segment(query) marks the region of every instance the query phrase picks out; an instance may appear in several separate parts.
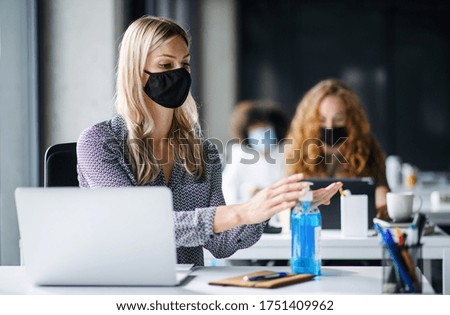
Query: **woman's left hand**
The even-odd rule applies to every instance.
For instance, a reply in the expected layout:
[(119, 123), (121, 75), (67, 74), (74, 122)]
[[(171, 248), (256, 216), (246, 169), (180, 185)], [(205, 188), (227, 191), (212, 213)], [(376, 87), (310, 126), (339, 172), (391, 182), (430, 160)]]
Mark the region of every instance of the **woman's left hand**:
[(343, 184), (340, 182), (336, 182), (331, 184), (325, 188), (322, 188), (317, 190), (313, 190), (313, 204), (314, 206), (318, 206), (322, 204), (326, 205), (330, 205), (330, 200), (338, 191), (342, 186)]

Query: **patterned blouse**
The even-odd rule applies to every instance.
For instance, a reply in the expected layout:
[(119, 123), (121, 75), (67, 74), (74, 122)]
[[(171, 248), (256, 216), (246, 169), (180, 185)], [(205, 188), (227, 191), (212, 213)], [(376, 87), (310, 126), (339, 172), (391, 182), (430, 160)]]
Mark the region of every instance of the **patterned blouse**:
[[(207, 249), (217, 258), (229, 257), (239, 249), (249, 247), (258, 241), (263, 231), (265, 223), (239, 226), (221, 233), (213, 233), (213, 221), (216, 207), (225, 204), (222, 192), (221, 164), (217, 149), (211, 142), (205, 140), (203, 144), (206, 158), (204, 179), (198, 181), (186, 172), (182, 164), (176, 161), (168, 185), (172, 192), (173, 197), (174, 217), (178, 263), (191, 263), (200, 266), (204, 265), (203, 248)], [(81, 187), (112, 187), (137, 186), (136, 178), (132, 171), (126, 146), (127, 132), (125, 121), (120, 115), (116, 115), (110, 120), (95, 125), (83, 131), (77, 143), (78, 173), (78, 179)], [(162, 169), (155, 181), (147, 184), (151, 186), (161, 186), (166, 185)]]

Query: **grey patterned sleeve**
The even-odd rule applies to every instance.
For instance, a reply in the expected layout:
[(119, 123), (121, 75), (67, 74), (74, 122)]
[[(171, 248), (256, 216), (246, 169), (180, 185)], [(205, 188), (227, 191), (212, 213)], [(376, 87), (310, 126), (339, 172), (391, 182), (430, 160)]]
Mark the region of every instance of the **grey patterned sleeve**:
[(215, 212), (215, 207), (211, 207), (207, 208), (197, 208), (192, 211), (177, 211), (173, 213), (175, 225), (175, 234), (177, 247), (190, 247), (203, 246), (213, 235), (213, 223)]
[[(266, 222), (253, 225), (245, 225), (234, 228), (221, 233), (210, 235), (209, 240), (203, 245), (217, 258), (223, 258), (228, 257), (235, 253), (237, 250), (250, 247), (259, 240), (263, 232)], [(210, 205), (209, 209), (214, 209), (220, 205), (224, 205), (225, 203), (222, 191), (222, 175), (220, 159), (217, 150), (213, 144), (209, 143), (208, 156), (207, 161), (212, 167), (211, 179), (212, 191)], [(207, 210), (207, 208), (201, 210)]]

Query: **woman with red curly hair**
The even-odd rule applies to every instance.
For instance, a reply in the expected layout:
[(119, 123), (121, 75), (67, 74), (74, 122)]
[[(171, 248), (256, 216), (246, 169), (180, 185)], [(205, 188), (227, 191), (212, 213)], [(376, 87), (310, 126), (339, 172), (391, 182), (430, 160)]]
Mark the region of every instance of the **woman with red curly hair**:
[(334, 79), (329, 79), (320, 82), (308, 91), (299, 104), (289, 130), (288, 137), (293, 142), (287, 146), (287, 170), (289, 174), (302, 173), (307, 177), (373, 177), (376, 183), (376, 198), (377, 218), (387, 218), (386, 201), (386, 194), (389, 190), (386, 178), (385, 165), (385, 155), (378, 143), (370, 131), (370, 127), (363, 108), (356, 94), (341, 81)]

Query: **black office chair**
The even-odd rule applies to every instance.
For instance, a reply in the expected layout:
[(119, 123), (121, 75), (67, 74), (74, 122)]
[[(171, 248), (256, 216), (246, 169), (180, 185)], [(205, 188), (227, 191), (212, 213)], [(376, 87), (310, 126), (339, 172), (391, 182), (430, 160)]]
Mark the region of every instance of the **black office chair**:
[(77, 166), (76, 143), (65, 143), (52, 145), (46, 151), (44, 159), (44, 187), (50, 187), (79, 186), (77, 175)]

